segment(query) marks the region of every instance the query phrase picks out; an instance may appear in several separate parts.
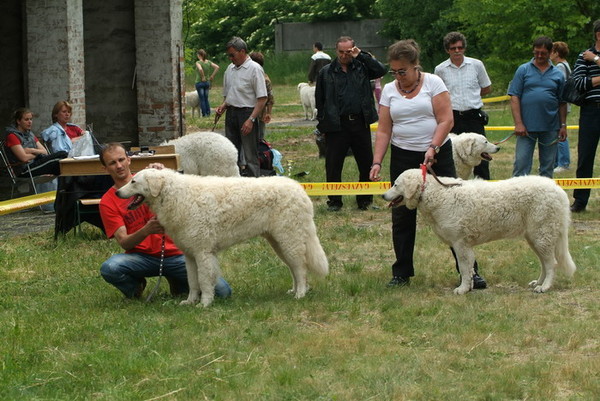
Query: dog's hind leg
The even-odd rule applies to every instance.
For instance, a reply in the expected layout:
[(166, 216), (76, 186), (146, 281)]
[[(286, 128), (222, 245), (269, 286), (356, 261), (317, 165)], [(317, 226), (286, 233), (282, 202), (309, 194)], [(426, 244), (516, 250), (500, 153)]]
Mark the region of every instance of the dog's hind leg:
[(290, 270), (293, 281), (293, 287), (289, 292), (294, 294), (295, 298), (303, 298), (308, 290), (307, 279), (307, 271), (305, 253), (302, 251), (305, 245), (299, 243), (301, 240), (293, 235), (288, 235), (287, 238), (281, 239), (282, 238), (277, 239), (270, 235), (264, 235), (280, 259), (286, 263)]
[[(552, 246), (548, 246), (548, 237), (547, 233), (538, 233), (530, 236), (526, 236), (527, 242), (539, 258), (541, 266), (541, 272), (539, 278), (530, 282), (528, 286), (533, 287), (533, 292), (540, 293), (545, 292), (549, 290), (554, 280), (557, 262), (554, 256), (554, 250)], [(550, 241), (555, 245), (556, 241)]]
[(459, 271), (461, 276), (461, 284), (454, 290), (454, 294), (461, 295), (465, 294), (471, 290), (473, 285), (472, 278), (474, 272), (473, 267), (475, 260), (475, 255), (472, 248), (463, 244), (453, 244), (452, 247), (456, 255), (459, 267)]

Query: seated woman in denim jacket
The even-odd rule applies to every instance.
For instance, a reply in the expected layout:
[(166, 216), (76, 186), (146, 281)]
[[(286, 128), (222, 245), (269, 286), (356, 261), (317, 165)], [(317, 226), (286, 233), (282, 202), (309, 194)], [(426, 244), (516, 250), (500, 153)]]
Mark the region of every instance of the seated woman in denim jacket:
[(85, 132), (75, 124), (69, 123), (72, 113), (72, 106), (66, 101), (59, 101), (54, 106), (52, 112), (52, 118), (53, 124), (42, 132), (41, 135), (44, 141), (47, 145), (52, 153), (63, 151), (69, 152), (72, 148), (73, 142), (78, 141)]

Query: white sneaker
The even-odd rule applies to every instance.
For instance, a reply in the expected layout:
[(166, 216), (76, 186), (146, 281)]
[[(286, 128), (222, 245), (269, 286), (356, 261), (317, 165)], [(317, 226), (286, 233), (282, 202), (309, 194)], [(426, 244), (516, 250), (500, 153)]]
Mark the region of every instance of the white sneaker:
[(561, 173), (569, 170), (569, 169), (568, 165), (567, 167), (562, 166), (558, 166), (552, 171), (555, 173)]

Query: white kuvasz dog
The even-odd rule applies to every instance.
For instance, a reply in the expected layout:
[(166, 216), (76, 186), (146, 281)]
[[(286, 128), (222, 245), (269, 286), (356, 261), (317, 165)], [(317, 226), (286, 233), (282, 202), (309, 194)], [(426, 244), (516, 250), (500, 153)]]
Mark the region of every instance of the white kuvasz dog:
[(404, 205), (410, 209), (418, 209), (419, 213), (432, 227), (435, 233), (456, 252), (462, 280), (460, 286), (454, 290), (455, 294), (464, 294), (472, 289), (472, 268), (475, 258), (473, 246), (496, 240), (523, 236), (541, 261), (541, 273), (538, 279), (528, 283), (537, 293), (545, 292), (551, 287), (557, 265), (570, 278), (576, 269), (568, 248), (568, 232), (570, 221), (569, 201), (565, 192), (551, 179), (538, 176), (523, 176), (496, 182), (491, 182), (478, 179), (465, 181), (461, 179), (440, 177), (441, 185), (428, 173), (424, 184), (421, 169), (411, 169), (402, 173), (383, 197), (393, 207)]
[(301, 103), (302, 105), (306, 120), (314, 121), (317, 113), (316, 106), (315, 91), (316, 87), (303, 82), (298, 84), (298, 90), (300, 94)]
[(185, 95), (186, 103), (186, 107), (188, 110), (191, 109), (192, 115), (193, 118), (195, 115), (196, 110), (197, 111), (199, 116), (201, 115), (199, 108), (199, 99), (198, 92), (194, 90), (195, 91), (186, 92)]
[(214, 288), (220, 273), (217, 255), (219, 251), (253, 237), (262, 236), (266, 238), (277, 254), (289, 267), (293, 280), (292, 291), (297, 299), (304, 297), (307, 291), (307, 272), (310, 271), (320, 276), (328, 275), (328, 261), (319, 241), (313, 218), (313, 204), (300, 184), (286, 177), (239, 178), (207, 177), (181, 174), (169, 169), (146, 169), (137, 173), (132, 181), (118, 190), (117, 195), (122, 198), (134, 197), (129, 208), (134, 208), (145, 201), (154, 212), (168, 234), (185, 255), (190, 292), (187, 300), (181, 304), (194, 304), (200, 299), (203, 306), (210, 305), (214, 297)]
[(207, 131), (193, 133), (162, 143), (162, 145), (174, 145), (176, 153), (180, 155), (181, 168), (185, 174), (221, 176), (230, 177), (240, 176), (238, 165), (238, 153), (236, 148), (231, 141), (221, 134)]
[(459, 135), (453, 134), (449, 134), (452, 142), (453, 156), (456, 172), (458, 177), (464, 179), (469, 179), (473, 172), (473, 168), (481, 164), (482, 160), (492, 161), (492, 154), (497, 153), (500, 149), (500, 147), (489, 142), (485, 136), (475, 133), (463, 133)]

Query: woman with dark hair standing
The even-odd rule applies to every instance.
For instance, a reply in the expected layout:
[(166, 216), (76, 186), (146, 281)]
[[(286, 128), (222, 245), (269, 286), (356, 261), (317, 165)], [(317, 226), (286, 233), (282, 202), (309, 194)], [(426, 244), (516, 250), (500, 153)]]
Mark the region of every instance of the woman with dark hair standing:
[(6, 127), (5, 138), (4, 145), (9, 162), (13, 165), (13, 169), (18, 176), (29, 176), (27, 165), (33, 176), (37, 176), (46, 174), (59, 175), (60, 171), (59, 160), (67, 157), (67, 152), (61, 151), (48, 155), (47, 151), (37, 138), (31, 131), (33, 120), (33, 112), (25, 108), (19, 108), (13, 114), (13, 125)]
[[(441, 78), (436, 75), (422, 72), (419, 63), (420, 50), (418, 44), (412, 39), (398, 41), (388, 48), (389, 73), (393, 75), (395, 80), (385, 85), (381, 95), (378, 126), (374, 148), (373, 162), (370, 173), (370, 180), (379, 182), (382, 164), (388, 145), (391, 149), (390, 166), (390, 179), (392, 183), (405, 170), (417, 168), (422, 164), (430, 166), (438, 176), (456, 177), (452, 153), (452, 147), (448, 134), (454, 123), (449, 92)], [(396, 260), (392, 267), (392, 279), (387, 286), (408, 286), (414, 273), (413, 254), (415, 244), (417, 211), (402, 206), (392, 209), (392, 237)], [(477, 273), (477, 265), (475, 265), (474, 288), (486, 288), (486, 283)]]
[(196, 80), (195, 86), (198, 93), (200, 109), (203, 117), (207, 117), (210, 116), (209, 92), (211, 82), (218, 71), (220, 67), (213, 62), (207, 59), (207, 52), (203, 49), (197, 50), (197, 56), (198, 60), (195, 64)]

